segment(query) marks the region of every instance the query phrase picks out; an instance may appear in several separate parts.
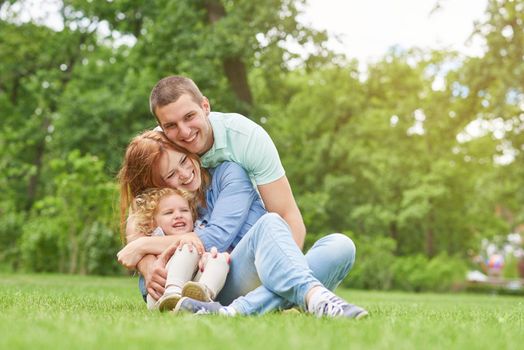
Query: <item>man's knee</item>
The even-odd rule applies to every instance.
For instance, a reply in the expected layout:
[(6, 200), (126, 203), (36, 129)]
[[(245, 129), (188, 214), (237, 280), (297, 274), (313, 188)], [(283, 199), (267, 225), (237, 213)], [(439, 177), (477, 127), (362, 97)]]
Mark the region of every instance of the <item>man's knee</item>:
[(333, 260), (337, 264), (334, 264), (340, 266), (344, 265), (348, 270), (351, 269), (355, 261), (356, 255), (356, 247), (354, 243), (350, 238), (343, 234), (336, 233), (331, 235), (327, 236), (330, 240), (329, 252), (330, 250), (329, 258)]

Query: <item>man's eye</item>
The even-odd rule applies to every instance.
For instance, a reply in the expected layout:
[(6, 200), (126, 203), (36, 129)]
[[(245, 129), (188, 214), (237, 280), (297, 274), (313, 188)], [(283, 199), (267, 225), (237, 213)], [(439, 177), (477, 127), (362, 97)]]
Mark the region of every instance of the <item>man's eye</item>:
[(195, 113), (190, 113), (192, 114), (189, 114), (185, 116), (185, 120), (191, 120), (193, 118), (194, 114)]

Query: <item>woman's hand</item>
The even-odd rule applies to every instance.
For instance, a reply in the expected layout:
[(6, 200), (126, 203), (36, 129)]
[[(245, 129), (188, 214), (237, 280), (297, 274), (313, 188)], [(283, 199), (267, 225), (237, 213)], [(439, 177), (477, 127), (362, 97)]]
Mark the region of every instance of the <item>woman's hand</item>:
[(201, 241), (198, 236), (193, 232), (191, 232), (186, 234), (180, 235), (178, 242), (176, 242), (171, 246), (167, 249), (172, 248), (172, 246), (179, 249), (180, 251), (184, 245), (188, 245), (190, 253), (191, 252), (195, 249), (196, 249), (199, 255), (200, 255), (204, 254), (205, 250), (203, 245)]
[(229, 265), (230, 261), (230, 254), (226, 252), (222, 253), (218, 253), (218, 251), (216, 247), (212, 247), (209, 252), (205, 252), (202, 256), (198, 263), (200, 272), (203, 272), (206, 265), (209, 260), (210, 259), (212, 259), (223, 258)]
[(144, 256), (144, 252), (140, 249), (143, 243), (143, 239), (146, 237), (142, 237), (135, 240), (129, 243), (117, 253), (118, 262), (128, 269), (134, 269), (138, 263)]

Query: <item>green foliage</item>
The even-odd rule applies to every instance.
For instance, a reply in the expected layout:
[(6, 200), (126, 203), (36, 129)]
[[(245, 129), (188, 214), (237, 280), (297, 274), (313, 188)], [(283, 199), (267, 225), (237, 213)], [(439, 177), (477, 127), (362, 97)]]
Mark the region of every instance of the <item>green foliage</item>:
[(392, 267), (397, 258), (395, 258), (394, 253), (396, 244), (395, 241), (387, 237), (377, 237), (373, 238), (366, 236), (360, 236), (355, 242), (357, 249), (357, 255), (355, 264), (352, 271), (350, 272), (349, 277), (344, 280), (344, 285), (349, 287), (356, 288), (383, 290), (388, 290), (392, 288), (393, 276), (394, 278)]
[(441, 254), (429, 260), (426, 256), (420, 255), (400, 257), (395, 260), (393, 267), (394, 280), (393, 284), (396, 289), (419, 292), (422, 291), (450, 291), (464, 281), (467, 268), (463, 260), (451, 257), (446, 254)]
[(70, 153), (66, 159), (56, 159), (52, 161), (54, 195), (48, 195), (36, 203), (24, 228), (20, 246), (23, 262), (26, 267), (38, 271), (56, 271), (74, 273), (86, 273), (90, 272), (107, 273), (115, 271), (114, 253), (118, 246), (117, 234), (114, 229), (116, 220), (113, 216), (113, 205), (116, 195), (116, 186), (104, 172), (104, 163), (93, 156), (81, 156), (78, 150)]
[(349, 287), (382, 290), (396, 289), (414, 292), (429, 291), (444, 292), (452, 290), (464, 282), (466, 271), (466, 264), (461, 258), (451, 257), (444, 253), (430, 259), (420, 254), (416, 255), (395, 257), (396, 243), (392, 238), (379, 236), (374, 238), (367, 236), (358, 236), (355, 240), (357, 251), (357, 259), (353, 269), (345, 280), (344, 285)]
[(5, 200), (0, 202), (0, 247), (2, 247), (0, 254), (0, 269), (9, 271), (17, 268), (19, 260), (19, 240), (22, 235), (22, 230), (24, 226), (26, 216), (25, 212), (16, 210), (16, 205), (10, 201)]
[[(309, 232), (307, 243), (327, 232), (355, 232), (359, 256), (348, 284), (377, 289), (444, 290), (450, 289), (467, 251), (477, 249), (480, 240), (514, 231), (524, 220), (524, 79), (524, 35), (523, 0), (489, 0), (485, 20), (477, 24), (473, 36), (485, 42), (486, 52), (478, 57), (464, 57), (456, 52), (393, 48), (382, 58), (368, 66), (366, 74), (360, 73), (358, 63), (336, 55), (325, 48), (327, 33), (309, 28), (297, 20), (304, 2), (287, 0), (175, 1), (116, 0), (112, 1), (64, 0), (60, 15), (65, 28), (56, 32), (22, 13), (27, 0), (2, 2), (0, 28), (0, 185), (4, 199), (0, 203), (0, 265), (6, 269), (26, 268), (35, 270), (106, 274), (118, 272), (114, 259), (118, 245), (113, 211), (114, 177), (129, 138), (156, 125), (148, 106), (148, 94), (157, 80), (169, 74), (191, 75), (211, 102), (213, 110), (243, 112), (268, 130), (276, 144)], [(309, 47), (303, 58), (291, 50), (290, 41)], [(479, 135), (468, 135), (474, 124), (481, 126)]]

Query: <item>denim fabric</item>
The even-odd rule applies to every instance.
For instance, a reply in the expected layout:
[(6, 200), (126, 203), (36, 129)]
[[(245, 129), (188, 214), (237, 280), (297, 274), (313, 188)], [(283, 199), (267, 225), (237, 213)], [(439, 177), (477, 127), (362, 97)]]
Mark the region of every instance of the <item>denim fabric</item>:
[(206, 208), (199, 208), (199, 218), (196, 223), (195, 230), (207, 250), (214, 246), (221, 252), (231, 251), (254, 224), (266, 212), (259, 195), (253, 186), (246, 172), (240, 165), (230, 162), (225, 162), (210, 170), (212, 176), (210, 185), (206, 193)]
[[(261, 218), (232, 252), (230, 270), (224, 287), (216, 299), (224, 305), (231, 305), (240, 313), (245, 315), (260, 314), (281, 309), (286, 309), (295, 305), (304, 308), (305, 293), (313, 286), (320, 284), (333, 291), (346, 276), (353, 266), (356, 255), (356, 249), (351, 239), (344, 235), (336, 233), (323, 237), (316, 242), (304, 256), (291, 237), (287, 224), (277, 214), (266, 214)], [(146, 298), (146, 289), (141, 276), (139, 285), (142, 296)]]
[(353, 243), (347, 236), (340, 234), (334, 234), (323, 237), (304, 255), (293, 240), (287, 223), (277, 214), (270, 213), (263, 216), (244, 237), (231, 254), (231, 268), (224, 287), (216, 299), (225, 305), (231, 304), (239, 313), (246, 315), (259, 314), (278, 309), (284, 309), (296, 305), (305, 308), (305, 295), (313, 286), (322, 284), (333, 291), (348, 273), (355, 261), (355, 247)]

